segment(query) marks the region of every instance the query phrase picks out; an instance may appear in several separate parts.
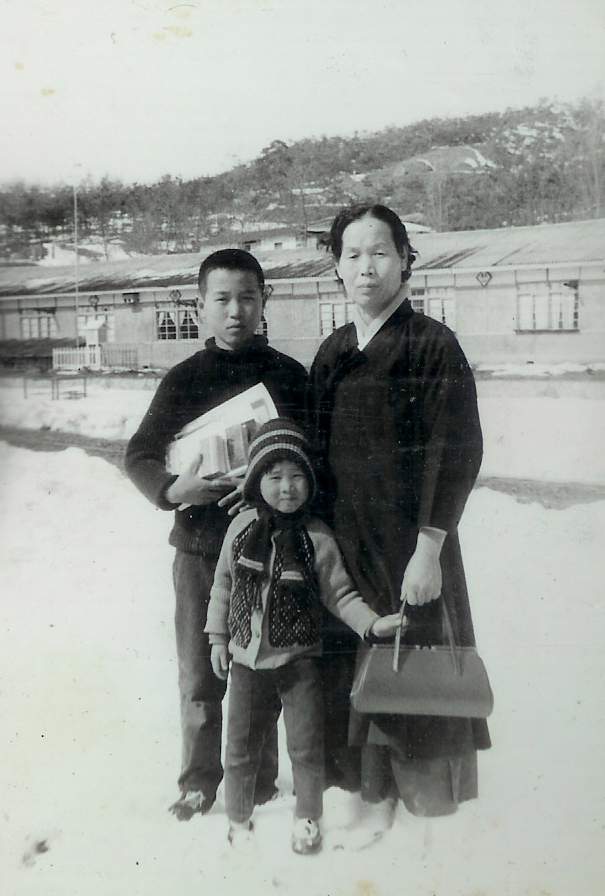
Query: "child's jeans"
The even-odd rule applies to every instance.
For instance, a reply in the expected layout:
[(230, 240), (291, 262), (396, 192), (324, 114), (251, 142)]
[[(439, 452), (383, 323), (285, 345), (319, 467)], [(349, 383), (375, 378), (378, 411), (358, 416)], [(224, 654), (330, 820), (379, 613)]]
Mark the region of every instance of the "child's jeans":
[[(176, 598), (175, 625), (179, 671), (182, 741), (182, 766), (178, 783), (181, 791), (201, 791), (207, 799), (214, 800), (217, 788), (223, 777), (221, 759), (222, 701), (226, 688), (225, 683), (214, 675), (210, 660), (211, 647), (204, 630), (210, 593), (217, 559), (177, 551), (174, 559), (173, 574)], [(273, 703), (272, 723), (268, 728), (262, 756), (261, 770), (257, 782), (256, 802), (264, 802), (274, 791), (278, 768), (276, 723), (279, 713), (279, 699)]]
[(301, 658), (275, 669), (253, 670), (235, 662), (231, 663), (231, 675), (225, 767), (225, 794), (227, 815), (232, 822), (243, 823), (249, 819), (253, 812), (255, 783), (261, 760), (261, 750), (268, 728), (274, 718), (273, 706), (276, 694), (281, 699), (296, 800), (295, 817), (318, 820), (322, 814), (324, 782), (323, 728), (323, 701), (320, 670), (315, 658)]

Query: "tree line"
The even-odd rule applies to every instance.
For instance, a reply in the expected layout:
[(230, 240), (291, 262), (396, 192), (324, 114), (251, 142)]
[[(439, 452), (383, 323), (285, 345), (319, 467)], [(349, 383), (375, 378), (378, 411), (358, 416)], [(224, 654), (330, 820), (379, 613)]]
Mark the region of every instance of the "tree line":
[[(603, 186), (605, 179), (605, 112), (601, 101), (584, 99), (574, 104), (542, 102), (536, 107), (450, 119), (434, 118), (403, 127), (392, 126), (374, 133), (357, 133), (348, 137), (307, 138), (290, 144), (276, 139), (252, 161), (215, 176), (185, 180), (166, 175), (153, 184), (127, 184), (109, 177), (77, 187), (77, 230), (82, 240), (96, 238), (106, 250), (116, 240), (130, 253), (196, 252), (204, 243), (228, 238), (232, 242), (261, 222), (285, 223), (304, 234), (309, 224), (329, 218), (340, 206), (357, 201), (382, 201), (394, 206), (405, 219), (421, 222), (438, 230), (490, 228), (599, 217), (605, 212)], [(76, 209), (73, 188), (65, 183), (52, 186), (12, 183), (0, 188), (0, 255), (5, 258), (37, 258), (44, 242), (73, 239)]]

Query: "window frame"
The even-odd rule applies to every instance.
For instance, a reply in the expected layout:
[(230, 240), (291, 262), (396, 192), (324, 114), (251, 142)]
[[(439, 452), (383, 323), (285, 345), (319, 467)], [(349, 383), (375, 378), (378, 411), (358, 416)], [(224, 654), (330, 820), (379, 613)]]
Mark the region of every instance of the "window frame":
[[(155, 342), (175, 342), (200, 340), (200, 325), (196, 318), (196, 312), (194, 306), (177, 307), (174, 302), (156, 303), (155, 314)], [(160, 324), (162, 317), (174, 321), (169, 330), (166, 324)], [(173, 333), (175, 335), (161, 335), (162, 331)]]
[[(445, 324), (451, 331), (456, 332), (457, 320), (457, 297), (455, 288), (451, 286), (445, 287), (428, 287), (412, 287), (410, 291), (410, 302), (414, 311)], [(434, 313), (433, 305), (439, 302), (441, 307), (438, 316)]]
[[(517, 333), (567, 333), (580, 332), (579, 309), (579, 282), (575, 280), (554, 282), (549, 280), (532, 283), (517, 283), (515, 329)], [(571, 322), (565, 326), (565, 318)]]
[[(342, 326), (351, 322), (354, 307), (354, 303), (347, 301), (345, 295), (330, 293), (320, 294), (318, 303), (319, 333), (320, 337), (326, 337)], [(326, 309), (328, 313), (324, 316)]]
[[(37, 339), (51, 339), (58, 338), (58, 327), (55, 309), (50, 309), (46, 308), (42, 309), (31, 308), (22, 310), (19, 318), (20, 338), (24, 340)], [(42, 334), (43, 329), (47, 331)], [(36, 330), (34, 335), (32, 330)]]

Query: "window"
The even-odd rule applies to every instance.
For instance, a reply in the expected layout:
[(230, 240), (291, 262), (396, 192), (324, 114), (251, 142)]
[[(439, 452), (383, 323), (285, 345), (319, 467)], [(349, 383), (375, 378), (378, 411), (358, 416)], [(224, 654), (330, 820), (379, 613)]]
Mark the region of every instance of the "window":
[(455, 302), (452, 296), (443, 295), (435, 298), (430, 295), (428, 302), (428, 315), (446, 325), (451, 329), (455, 331)]
[(165, 310), (156, 312), (157, 324), (157, 340), (177, 340), (177, 311), (171, 311)]
[(520, 284), (518, 288), (517, 301), (517, 332), (538, 331), (577, 331), (579, 327), (579, 314), (578, 285), (577, 281), (569, 281), (565, 283), (546, 283)]
[(411, 297), (410, 299), (413, 310), (419, 313), (425, 313), (425, 288), (411, 288)]
[(192, 311), (188, 310), (178, 311), (179, 323), (179, 329), (180, 339), (197, 339), (199, 335), (199, 331), (196, 316)]
[(279, 250), (283, 248), (283, 242), (279, 241), (281, 242), (275, 242), (274, 244), (274, 248), (275, 250)]
[(354, 307), (353, 303), (346, 302), (341, 299), (326, 301), (320, 301), (320, 335), (328, 335), (352, 319), (352, 311)]
[(55, 338), (58, 333), (57, 325), (54, 311), (40, 310), (36, 310), (32, 309), (27, 311), (22, 315), (20, 321), (21, 339), (30, 339)]
[(410, 299), (414, 311), (425, 314), (443, 323), (454, 331), (456, 327), (456, 312), (454, 290), (450, 287), (432, 287), (427, 289), (421, 288), (412, 288)]
[(199, 329), (196, 312), (191, 308), (176, 309), (172, 306), (168, 308), (161, 309), (156, 311), (156, 338), (161, 341), (168, 340), (187, 340), (199, 338)]

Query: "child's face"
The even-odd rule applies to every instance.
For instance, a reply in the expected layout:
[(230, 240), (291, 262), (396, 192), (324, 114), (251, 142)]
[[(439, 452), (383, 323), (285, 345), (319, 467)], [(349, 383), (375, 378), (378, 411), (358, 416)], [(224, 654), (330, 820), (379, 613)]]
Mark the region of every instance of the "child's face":
[(292, 461), (284, 460), (276, 463), (265, 472), (261, 478), (260, 485), (261, 495), (268, 505), (282, 513), (294, 513), (305, 503), (309, 495), (309, 486), (306, 476), (301, 467)]
[(253, 272), (218, 268), (211, 270), (207, 276), (204, 294), (200, 296), (198, 306), (201, 318), (211, 331), (219, 347), (228, 350), (236, 350), (251, 339), (260, 324), (264, 305), (264, 298), (257, 278)]

